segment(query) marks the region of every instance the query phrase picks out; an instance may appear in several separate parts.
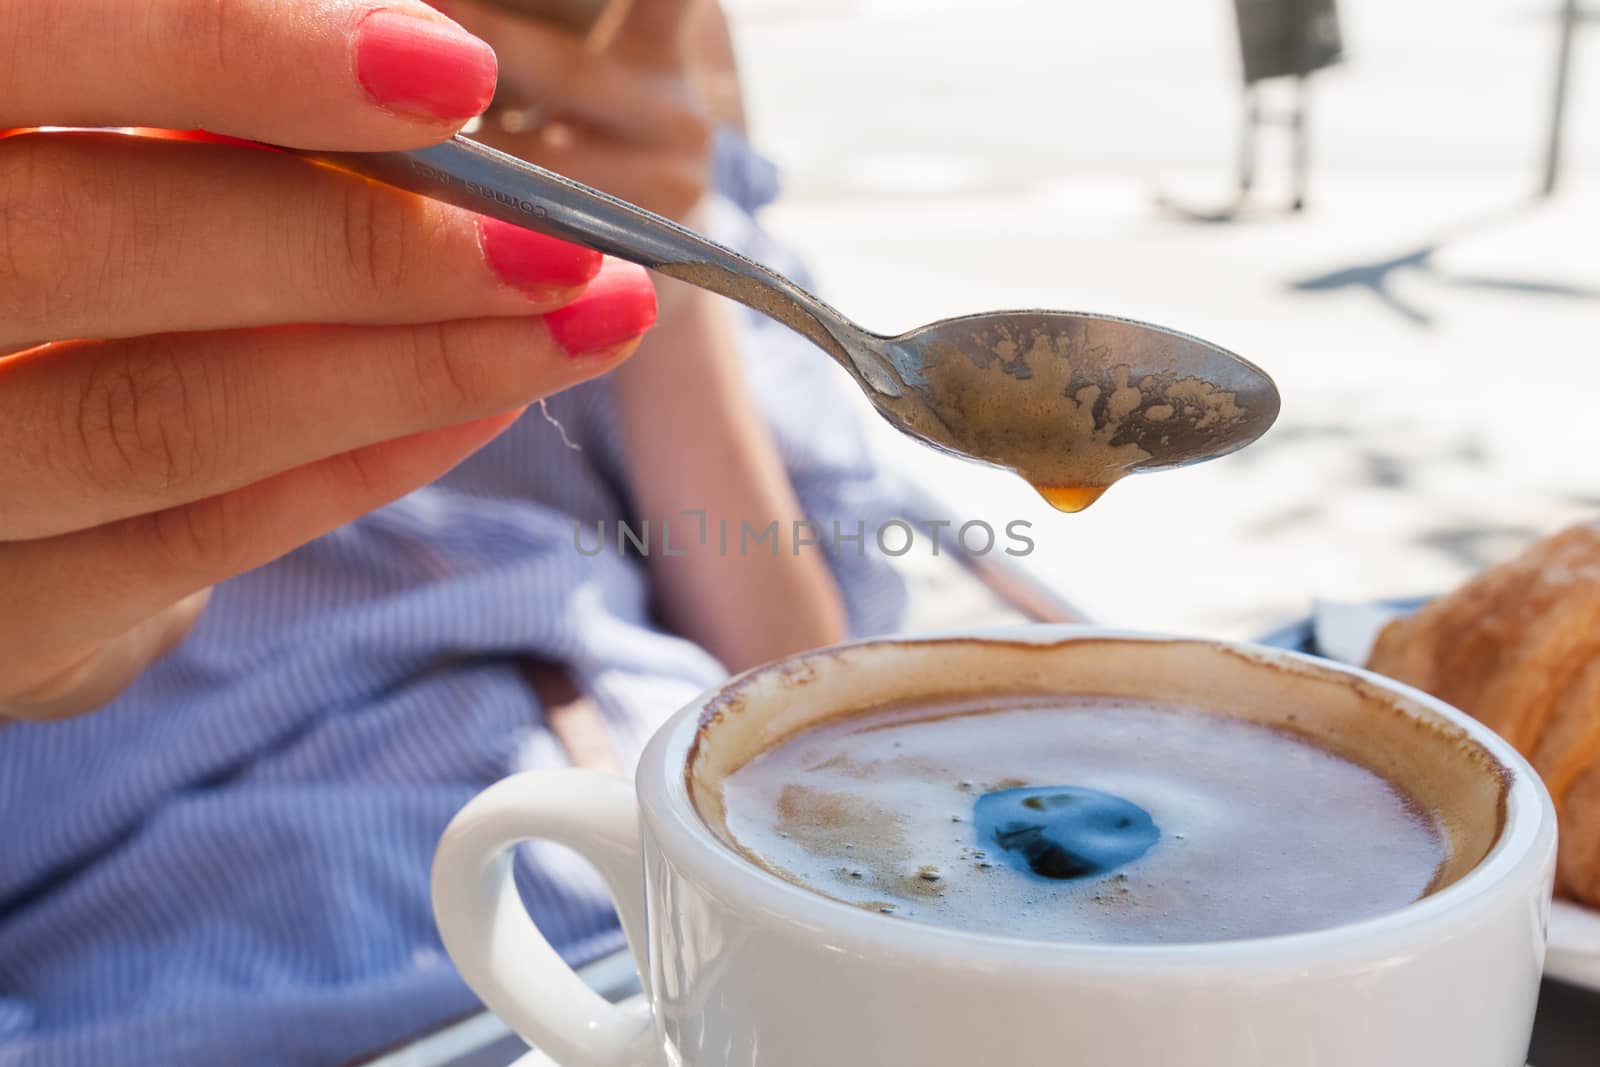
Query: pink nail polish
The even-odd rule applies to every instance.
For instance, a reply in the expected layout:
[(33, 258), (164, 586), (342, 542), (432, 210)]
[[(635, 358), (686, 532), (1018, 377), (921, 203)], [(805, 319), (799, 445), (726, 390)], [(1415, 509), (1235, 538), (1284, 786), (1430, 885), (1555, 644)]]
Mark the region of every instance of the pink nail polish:
[(487, 217), (478, 220), (481, 245), (490, 268), (504, 283), (531, 295), (539, 291), (577, 286), (590, 281), (600, 272), (604, 257), (600, 253)]
[(656, 292), (644, 267), (607, 257), (599, 273), (574, 302), (543, 317), (552, 336), (569, 354), (576, 356), (606, 351), (640, 336), (656, 321)]
[(433, 119), (463, 121), (485, 111), (493, 96), (497, 74), (497, 61), (492, 47), (450, 23), (380, 9), (367, 16), (358, 28), (356, 62), (359, 80), (371, 98), (384, 108)]

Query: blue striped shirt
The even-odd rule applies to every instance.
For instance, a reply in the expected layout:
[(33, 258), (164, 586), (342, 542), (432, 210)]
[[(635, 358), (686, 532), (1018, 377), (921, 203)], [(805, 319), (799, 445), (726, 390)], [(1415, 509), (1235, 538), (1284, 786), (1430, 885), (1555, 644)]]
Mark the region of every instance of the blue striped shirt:
[[(630, 764), (661, 719), (725, 673), (709, 654), (654, 622), (643, 562), (636, 556), (575, 551), (573, 521), (613, 523), (631, 516), (628, 476), (608, 387), (602, 380), (552, 398), (548, 412), (580, 449), (571, 450), (537, 409), (442, 480), (256, 571), (220, 585), (196, 631), (108, 708), (67, 722), (0, 727), (0, 1067), (342, 1063), (409, 1037), (476, 1006), (443, 954), (428, 909), (430, 854), (445, 823), (468, 798), (508, 772), (566, 763), (522, 671), (529, 655), (562, 663), (599, 707), (617, 754)], [(892, 515), (899, 489), (869, 464), (847, 385), (805, 341), (743, 308), (737, 323), (753, 392), (768, 418), (802, 504), (824, 529)], [(530, 910), (568, 959), (581, 963), (623, 944), (596, 876), (563, 851), (529, 845), (515, 869)], [(713, 229), (720, 238), (792, 275), (800, 267), (758, 229), (752, 211), (772, 194), (770, 170), (738, 140), (721, 138)], [(880, 556), (830, 553), (857, 633), (890, 628), (905, 594)]]

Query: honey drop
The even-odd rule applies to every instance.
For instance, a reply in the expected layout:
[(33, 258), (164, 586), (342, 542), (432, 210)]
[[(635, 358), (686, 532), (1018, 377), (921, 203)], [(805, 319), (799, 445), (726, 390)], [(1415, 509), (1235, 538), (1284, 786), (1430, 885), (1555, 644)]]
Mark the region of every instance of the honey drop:
[(1109, 486), (1036, 486), (1037, 490), (1051, 506), (1062, 512), (1069, 513), (1076, 513), (1084, 510), (1093, 504), (1105, 493)]

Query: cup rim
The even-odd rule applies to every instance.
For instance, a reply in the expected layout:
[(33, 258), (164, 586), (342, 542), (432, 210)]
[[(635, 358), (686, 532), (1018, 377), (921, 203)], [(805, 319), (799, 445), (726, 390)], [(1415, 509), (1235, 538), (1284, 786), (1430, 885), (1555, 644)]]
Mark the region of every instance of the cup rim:
[[(873, 638), (846, 642), (745, 671), (695, 698), (660, 727), (641, 756), (636, 778), (641, 818), (656, 846), (675, 866), (720, 899), (831, 940), (840, 951), (884, 951), (937, 963), (958, 960), (1040, 969), (1167, 970), (1248, 961), (1255, 965), (1303, 966), (1309, 958), (1366, 957), (1431, 939), (1492, 909), (1505, 893), (1532, 886), (1554, 865), (1556, 815), (1547, 791), (1528, 762), (1492, 730), (1433, 696), (1370, 671), (1294, 651), (1255, 644), (1086, 625), (1028, 624)], [(1000, 935), (875, 914), (796, 885), (756, 865), (717, 836), (700, 816), (689, 795), (684, 770), (704, 707), (721, 693), (750, 679), (846, 648), (958, 641), (1015, 643), (1020, 640), (1046, 647), (1087, 639), (1198, 644), (1359, 678), (1401, 697), (1468, 733), (1509, 776), (1503, 826), (1489, 852), (1460, 879), (1439, 891), (1391, 911), (1326, 928), (1239, 940), (1133, 944), (1091, 944)], [(1548, 923), (1548, 884), (1539, 920)]]

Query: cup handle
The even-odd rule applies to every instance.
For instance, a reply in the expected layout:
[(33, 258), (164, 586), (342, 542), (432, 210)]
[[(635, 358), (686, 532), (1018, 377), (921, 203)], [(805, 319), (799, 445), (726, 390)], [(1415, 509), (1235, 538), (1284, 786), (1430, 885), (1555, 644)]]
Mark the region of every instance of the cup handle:
[(489, 1009), (525, 1039), (565, 1067), (653, 1067), (663, 1061), (653, 1037), (648, 1004), (615, 1006), (588, 987), (564, 962), (526, 912), (512, 879), (513, 848), (526, 840), (548, 840), (573, 849), (597, 869), (610, 892), (641, 975), (647, 975), (642, 859), (636, 798), (629, 781), (586, 769), (526, 772), (502, 780), (473, 799), (450, 821), (434, 856), (431, 891), (434, 915), (446, 949), (467, 983)]

